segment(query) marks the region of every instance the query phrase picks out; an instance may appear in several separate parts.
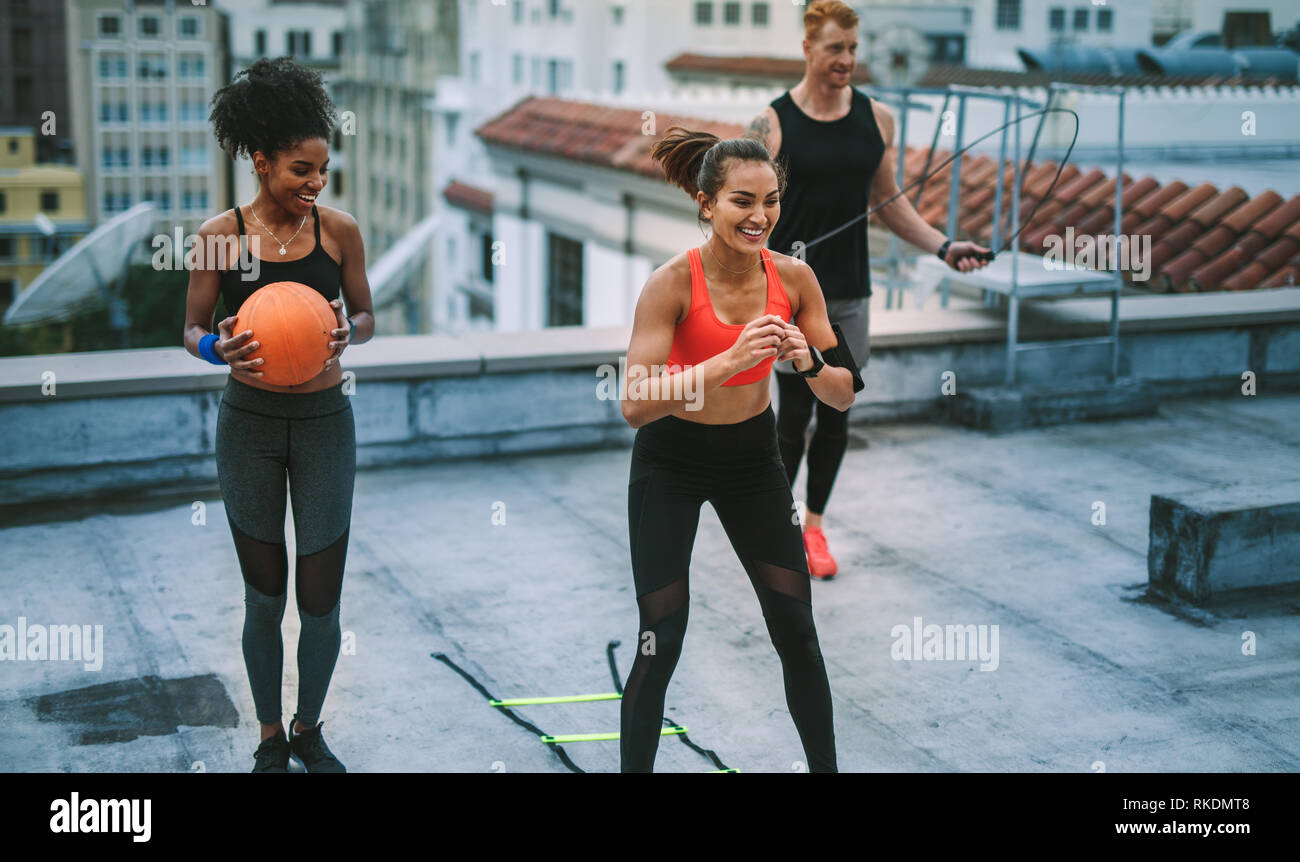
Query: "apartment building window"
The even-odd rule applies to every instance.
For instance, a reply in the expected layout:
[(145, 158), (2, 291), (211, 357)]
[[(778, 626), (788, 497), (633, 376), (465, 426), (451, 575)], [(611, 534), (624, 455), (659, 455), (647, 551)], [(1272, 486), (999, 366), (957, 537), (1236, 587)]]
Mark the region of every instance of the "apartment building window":
[(179, 77), (187, 79), (199, 79), (203, 78), (205, 65), (203, 55), (189, 55), (181, 54), (178, 59), (179, 73)]
[(481, 261), (481, 276), (484, 281), (490, 284), (494, 282), (493, 247), (493, 235), (489, 232), (484, 232), (481, 237), (482, 258)]
[(555, 59), (549, 59), (547, 65), (548, 87), (548, 92), (552, 94), (558, 93), (559, 89), (559, 62)]
[(159, 38), (161, 30), (160, 20), (157, 16), (149, 15), (139, 17), (139, 34), (141, 38), (147, 38), (154, 39)]
[(523, 58), (521, 54), (515, 53), (512, 58), (512, 82), (517, 85), (523, 84)]
[(10, 42), (13, 60), (16, 64), (25, 65), (31, 62), (30, 52), (31, 42), (31, 29), (24, 27), (13, 27), (10, 32)]
[(541, 83), (541, 60), (537, 57), (533, 57), (530, 64), (531, 68), (531, 86), (535, 87), (540, 87)]
[(7, 200), (5, 192), (0, 192), (0, 213), (3, 213), (7, 211)]
[(288, 30), (286, 34), (286, 53), (292, 56), (298, 56), (309, 57), (311, 53), (311, 32), (307, 30)]
[(11, 237), (0, 237), (0, 259), (6, 260), (13, 257), (13, 241)]
[(624, 20), (625, 8), (622, 6), (616, 5), (611, 7), (612, 20), (613, 26), (621, 26)]
[(723, 4), (723, 16), (724, 24), (728, 26), (738, 26), (741, 22), (741, 3), (736, 0), (730, 0)]
[(548, 0), (548, 16), (553, 19), (559, 17), (560, 13), (560, 4), (559, 0)]
[(713, 16), (713, 4), (704, 0), (695, 3), (695, 24), (699, 26), (707, 26), (712, 24)]
[(105, 54), (99, 58), (99, 76), (104, 79), (125, 79), (127, 75), (127, 61), (125, 55)]
[(101, 122), (108, 123), (116, 122), (125, 123), (129, 121), (129, 114), (128, 105), (124, 102), (113, 103), (105, 101), (100, 104), (100, 118)]
[(757, 27), (764, 27), (768, 26), (769, 20), (769, 4), (765, 2), (755, 2), (752, 7), (751, 14), (751, 20), (753, 25)]
[(522, 23), (523, 19), (524, 4), (522, 0), (513, 0), (512, 9), (512, 22), (517, 25)]
[(929, 59), (933, 62), (961, 65), (965, 63), (965, 36), (959, 35), (927, 34), (925, 38), (930, 47)]
[(1088, 30), (1089, 10), (1086, 8), (1077, 8), (1074, 10), (1073, 27), (1074, 30)]
[(1097, 30), (1103, 32), (1111, 32), (1113, 28), (1113, 11), (1109, 9), (1099, 9), (1097, 19)]
[(267, 35), (265, 29), (256, 29), (254, 36), (255, 48), (254, 53), (260, 56), (266, 56)]
[(139, 79), (163, 79), (167, 77), (167, 67), (166, 58), (160, 55), (146, 55), (140, 57), (137, 68), (137, 75)]
[(121, 35), (121, 17), (114, 15), (104, 15), (99, 17), (98, 22), (98, 35), (102, 38), (119, 38)]
[(583, 322), (583, 248), (580, 242), (548, 232), (548, 304), (547, 326), (581, 326)]
[(470, 79), (471, 83), (479, 83), (480, 61), (479, 53), (475, 51), (470, 53), (469, 59), (470, 73)]
[(8, 150), (10, 154), (14, 154), (18, 152), (19, 148), (19, 142), (17, 138), (9, 138), (7, 141)]
[(1021, 26), (1021, 0), (997, 0), (995, 19), (996, 30), (1019, 30)]
[(185, 16), (178, 19), (178, 36), (182, 39), (195, 39), (199, 38), (200, 29), (199, 24), (200, 19), (196, 16)]
[(56, 213), (59, 209), (59, 194), (57, 190), (42, 190), (40, 194), (40, 208), (42, 212)]
[(331, 34), (331, 45), (333, 57), (338, 58), (342, 56), (344, 52), (344, 32), (335, 30)]
[(617, 94), (622, 92), (625, 86), (625, 62), (620, 60), (613, 63), (613, 92)]
[(147, 167), (154, 166), (167, 167), (170, 163), (170, 151), (168, 146), (164, 145), (155, 149), (148, 146), (144, 146), (142, 154), (142, 165)]
[(1066, 10), (1060, 7), (1054, 7), (1049, 10), (1049, 31), (1058, 32), (1065, 30)]

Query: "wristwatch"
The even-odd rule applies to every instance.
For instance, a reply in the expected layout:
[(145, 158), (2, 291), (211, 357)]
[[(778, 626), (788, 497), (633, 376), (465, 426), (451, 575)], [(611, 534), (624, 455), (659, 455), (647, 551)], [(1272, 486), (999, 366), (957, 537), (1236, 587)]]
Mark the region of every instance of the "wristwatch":
[(952, 243), (951, 239), (947, 239), (936, 252), (937, 256), (946, 263), (946, 255)]
[(800, 371), (796, 368), (796, 372), (801, 376), (807, 378), (816, 378), (825, 363), (819, 351), (813, 345), (808, 345), (809, 353), (813, 361), (812, 367), (806, 371)]

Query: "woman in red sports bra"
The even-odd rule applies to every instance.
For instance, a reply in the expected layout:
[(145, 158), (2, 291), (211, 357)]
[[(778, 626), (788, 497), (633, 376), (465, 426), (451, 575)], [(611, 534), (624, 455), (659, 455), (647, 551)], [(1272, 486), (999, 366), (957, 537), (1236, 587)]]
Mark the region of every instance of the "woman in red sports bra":
[(628, 356), (622, 414), (637, 431), (629, 479), (630, 550), (640, 618), (637, 654), (626, 681), (621, 706), (621, 767), (624, 772), (651, 772), (661, 730), (667, 686), (681, 652), (688, 615), (688, 570), (701, 504), (711, 502), (758, 595), (770, 636), (782, 663), (787, 701), (811, 772), (837, 772), (830, 692), (811, 611), (810, 578), (793, 498), (778, 448), (768, 375), (775, 359), (791, 359), (819, 400), (845, 411), (854, 401), (855, 380), (827, 318), (823, 294), (810, 267), (764, 247), (780, 211), (781, 175), (762, 142), (752, 138), (721, 140), (711, 134), (672, 127), (651, 151), (667, 176), (695, 199), (713, 232), (704, 245), (675, 257), (650, 275), (638, 302)]

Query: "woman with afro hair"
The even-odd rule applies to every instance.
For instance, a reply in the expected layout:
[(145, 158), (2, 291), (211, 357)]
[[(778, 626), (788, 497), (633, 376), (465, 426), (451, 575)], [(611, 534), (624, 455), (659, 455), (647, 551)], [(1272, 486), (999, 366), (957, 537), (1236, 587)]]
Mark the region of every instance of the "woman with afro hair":
[[(191, 259), (184, 341), (192, 355), (230, 368), (218, 413), (215, 447), (218, 479), (246, 590), (242, 648), (261, 734), (253, 772), (286, 772), (291, 754), (309, 772), (346, 772), (322, 739), (319, 718), (340, 647), (339, 604), (349, 532), (355, 468), (355, 424), (348, 396), (343, 391), (339, 356), (346, 347), (372, 338), (374, 322), (362, 240), (356, 221), (345, 212), (315, 203), (327, 183), (330, 138), (335, 126), (335, 109), (317, 73), (282, 58), (259, 60), (213, 96), (210, 117), (218, 144), (232, 157), (249, 157), (260, 183), (253, 201), (213, 217), (200, 226), (194, 252), (232, 243), (242, 251), (233, 261)], [(294, 386), (271, 385), (263, 380), (262, 359), (247, 358), (259, 345), (255, 331), (233, 332), (238, 308), (260, 286), (281, 281), (297, 281), (322, 293), (336, 313), (338, 328), (331, 330), (331, 354), (314, 378)], [(280, 629), (287, 600), (288, 564), (285, 534), (286, 476), (293, 512), (296, 547), (295, 593), (302, 628), (297, 650), (299, 683), (297, 709), (286, 734), (281, 711), (283, 648)], [(226, 315), (212, 332), (218, 294)]]

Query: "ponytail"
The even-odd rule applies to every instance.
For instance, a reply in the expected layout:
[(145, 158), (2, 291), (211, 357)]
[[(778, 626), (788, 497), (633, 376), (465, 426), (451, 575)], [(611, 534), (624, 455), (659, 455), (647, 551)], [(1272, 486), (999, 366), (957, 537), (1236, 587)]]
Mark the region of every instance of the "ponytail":
[(703, 191), (709, 199), (714, 198), (722, 187), (725, 179), (726, 162), (730, 159), (762, 162), (771, 165), (777, 176), (779, 189), (784, 190), (784, 172), (779, 164), (774, 162), (764, 143), (753, 137), (746, 137), (724, 140), (709, 132), (688, 130), (680, 126), (671, 126), (664, 132), (664, 137), (654, 144), (650, 153), (651, 157), (660, 163), (668, 181), (682, 188), (695, 200), (699, 191)]

